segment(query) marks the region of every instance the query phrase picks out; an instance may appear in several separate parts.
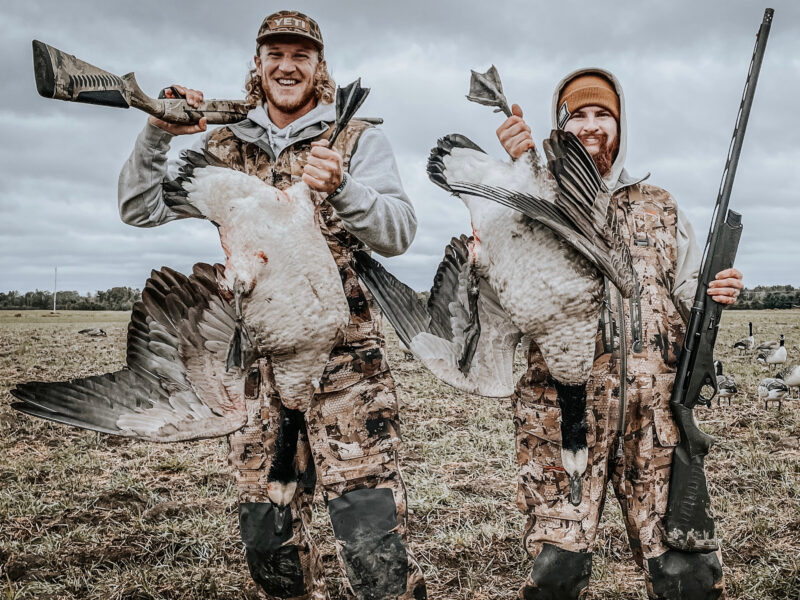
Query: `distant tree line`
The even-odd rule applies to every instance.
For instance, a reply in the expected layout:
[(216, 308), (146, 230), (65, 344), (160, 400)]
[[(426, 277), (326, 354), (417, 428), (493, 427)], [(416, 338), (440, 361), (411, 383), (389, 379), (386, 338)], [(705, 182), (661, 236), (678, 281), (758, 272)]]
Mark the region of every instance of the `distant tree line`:
[[(56, 306), (58, 310), (130, 310), (135, 302), (141, 300), (141, 290), (127, 287), (114, 287), (104, 291), (99, 291), (81, 296), (77, 291), (57, 291)], [(22, 294), (16, 291), (12, 291), (5, 293), (0, 292), (0, 309), (15, 310), (37, 309), (42, 310), (53, 310), (53, 292), (37, 290)]]
[(750, 309), (754, 310), (765, 309), (779, 309), (800, 308), (800, 288), (795, 288), (790, 285), (780, 285), (776, 286), (757, 286), (751, 289), (745, 288), (742, 292), (736, 304), (729, 308), (733, 309)]
[[(105, 291), (99, 291), (82, 296), (76, 291), (58, 291), (57, 296), (57, 308), (64, 310), (130, 310), (133, 304), (141, 299), (141, 290), (127, 287), (114, 287)], [(737, 303), (729, 308), (745, 310), (800, 308), (800, 289), (789, 285), (778, 286), (757, 286), (751, 289), (747, 288), (743, 290)], [(4, 293), (0, 292), (0, 309), (18, 310), (35, 309), (45, 310), (53, 307), (52, 292), (36, 290), (22, 294), (16, 291)], [(422, 292), (418, 294), (423, 301), (427, 301), (430, 292)]]

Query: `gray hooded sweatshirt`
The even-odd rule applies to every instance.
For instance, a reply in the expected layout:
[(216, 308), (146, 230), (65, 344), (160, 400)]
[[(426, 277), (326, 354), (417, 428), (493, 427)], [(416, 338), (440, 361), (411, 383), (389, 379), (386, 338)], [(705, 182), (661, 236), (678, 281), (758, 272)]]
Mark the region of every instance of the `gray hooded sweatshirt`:
[[(677, 261), (674, 281), (669, 291), (673, 302), (686, 322), (688, 319), (696, 290), (701, 257), (692, 226), (682, 211), (678, 210), (677, 229)], [(608, 189), (614, 192), (648, 179), (649, 174), (639, 178), (633, 177), (624, 169), (627, 145), (627, 139), (624, 95), (620, 83), (612, 73), (600, 68), (586, 68), (574, 71), (562, 79), (556, 87), (552, 102), (552, 116), (553, 128), (559, 128), (558, 117), (558, 99), (566, 83), (581, 73), (590, 72), (600, 72), (613, 83), (620, 102), (619, 137), (619, 150), (609, 173), (603, 178)]]
[[(346, 229), (372, 249), (384, 256), (401, 255), (414, 239), (417, 222), (413, 207), (402, 186), (393, 152), (385, 135), (379, 128), (371, 127), (364, 131), (353, 154), (343, 190), (330, 201)], [(163, 201), (161, 185), (165, 178), (175, 177), (181, 160), (168, 161), (167, 155), (172, 135), (148, 123), (138, 137), (132, 153), (124, 165), (119, 177), (118, 200), (121, 219), (128, 224), (140, 227), (156, 226), (182, 217), (171, 210)], [(271, 121), (263, 105), (251, 110), (245, 120), (230, 127), (240, 139), (257, 145), (274, 159), (292, 144), (317, 137), (335, 120), (334, 104), (320, 104), (283, 129), (277, 128)], [(206, 148), (208, 133), (204, 133), (194, 144), (195, 151)]]

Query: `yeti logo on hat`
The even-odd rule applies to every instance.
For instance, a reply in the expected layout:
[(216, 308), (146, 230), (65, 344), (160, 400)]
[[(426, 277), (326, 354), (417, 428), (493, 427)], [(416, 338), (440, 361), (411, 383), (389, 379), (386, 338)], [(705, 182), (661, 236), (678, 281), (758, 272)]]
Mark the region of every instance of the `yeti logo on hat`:
[(257, 35), (257, 44), (259, 46), (271, 36), (284, 35), (292, 35), (312, 40), (321, 52), (324, 46), (320, 29), (317, 23), (306, 15), (297, 11), (279, 11), (266, 17), (262, 23)]
[(294, 31), (292, 30), (299, 29), (307, 33), (308, 33), (310, 29), (308, 21), (294, 16), (281, 16), (272, 20), (270, 24), (270, 30), (275, 31), (281, 29)]

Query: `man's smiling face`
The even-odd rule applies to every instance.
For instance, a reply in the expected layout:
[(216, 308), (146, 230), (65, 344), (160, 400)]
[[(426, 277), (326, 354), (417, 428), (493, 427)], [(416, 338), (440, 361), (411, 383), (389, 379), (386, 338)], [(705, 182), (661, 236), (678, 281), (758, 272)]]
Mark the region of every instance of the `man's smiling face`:
[(255, 64), (261, 78), (265, 95), (270, 106), (287, 115), (306, 112), (309, 107), (313, 107), (316, 103), (314, 88), (315, 75), (320, 64), (319, 52), (312, 42), (296, 36), (281, 36), (272, 38), (261, 46), (259, 54), (255, 58)]
[(619, 146), (618, 133), (618, 123), (614, 116), (606, 109), (598, 106), (586, 106), (574, 112), (564, 126), (564, 130), (575, 134), (594, 160), (601, 175), (605, 175), (609, 172)]

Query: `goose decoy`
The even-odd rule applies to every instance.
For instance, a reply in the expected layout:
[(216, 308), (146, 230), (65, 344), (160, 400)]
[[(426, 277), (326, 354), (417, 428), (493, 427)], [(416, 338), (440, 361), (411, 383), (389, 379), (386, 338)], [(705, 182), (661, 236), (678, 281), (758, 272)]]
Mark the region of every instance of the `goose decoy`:
[(738, 389), (732, 375), (723, 375), (723, 366), (721, 361), (716, 360), (714, 362), (716, 369), (716, 378), (718, 390), (717, 397), (719, 407), (723, 399), (726, 399), (728, 405), (730, 406), (732, 397), (738, 393)]
[(800, 364), (793, 364), (795, 365), (790, 365), (781, 370), (775, 377), (781, 379), (791, 388), (797, 389), (799, 399), (800, 397)]
[(367, 254), (358, 254), (356, 269), (405, 344), (437, 377), (463, 391), (502, 398), (513, 393), (513, 353), (522, 333), (536, 342), (549, 368), (561, 408), (562, 464), (569, 478), (570, 500), (575, 506), (581, 502), (581, 478), (587, 466), (586, 386), (594, 358), (596, 333), (603, 299), (604, 274), (628, 298), (633, 292), (635, 281), (629, 249), (619, 234), (613, 210), (609, 210), (609, 196), (590, 156), (574, 135), (556, 129), (544, 143), (549, 169), (535, 168), (527, 157), (510, 164), (491, 158), (463, 135), (451, 135), (439, 140), (428, 161), (428, 176), (438, 185), (460, 197), (471, 213), (473, 236), (453, 238), (438, 269), (427, 305)]
[(768, 340), (763, 342), (755, 348), (759, 351), (777, 349), (780, 345), (779, 341)]
[(91, 337), (106, 337), (107, 333), (101, 328), (84, 328), (86, 329), (79, 330), (78, 333), (84, 335)]
[(746, 353), (750, 351), (754, 348), (755, 344), (752, 322), (749, 322), (749, 334), (748, 336), (737, 341), (733, 344), (733, 348), (738, 350), (740, 354)]
[(784, 334), (781, 334), (777, 347), (769, 346), (762, 344), (759, 348), (759, 353), (757, 358), (758, 362), (768, 366), (772, 370), (775, 365), (781, 365), (785, 363), (787, 358), (787, 352), (785, 346)]
[(789, 392), (789, 387), (782, 379), (776, 378), (765, 378), (760, 383), (757, 389), (759, 398), (764, 400), (765, 409), (767, 409), (770, 402), (777, 402), (779, 411), (782, 407), (782, 401)]

